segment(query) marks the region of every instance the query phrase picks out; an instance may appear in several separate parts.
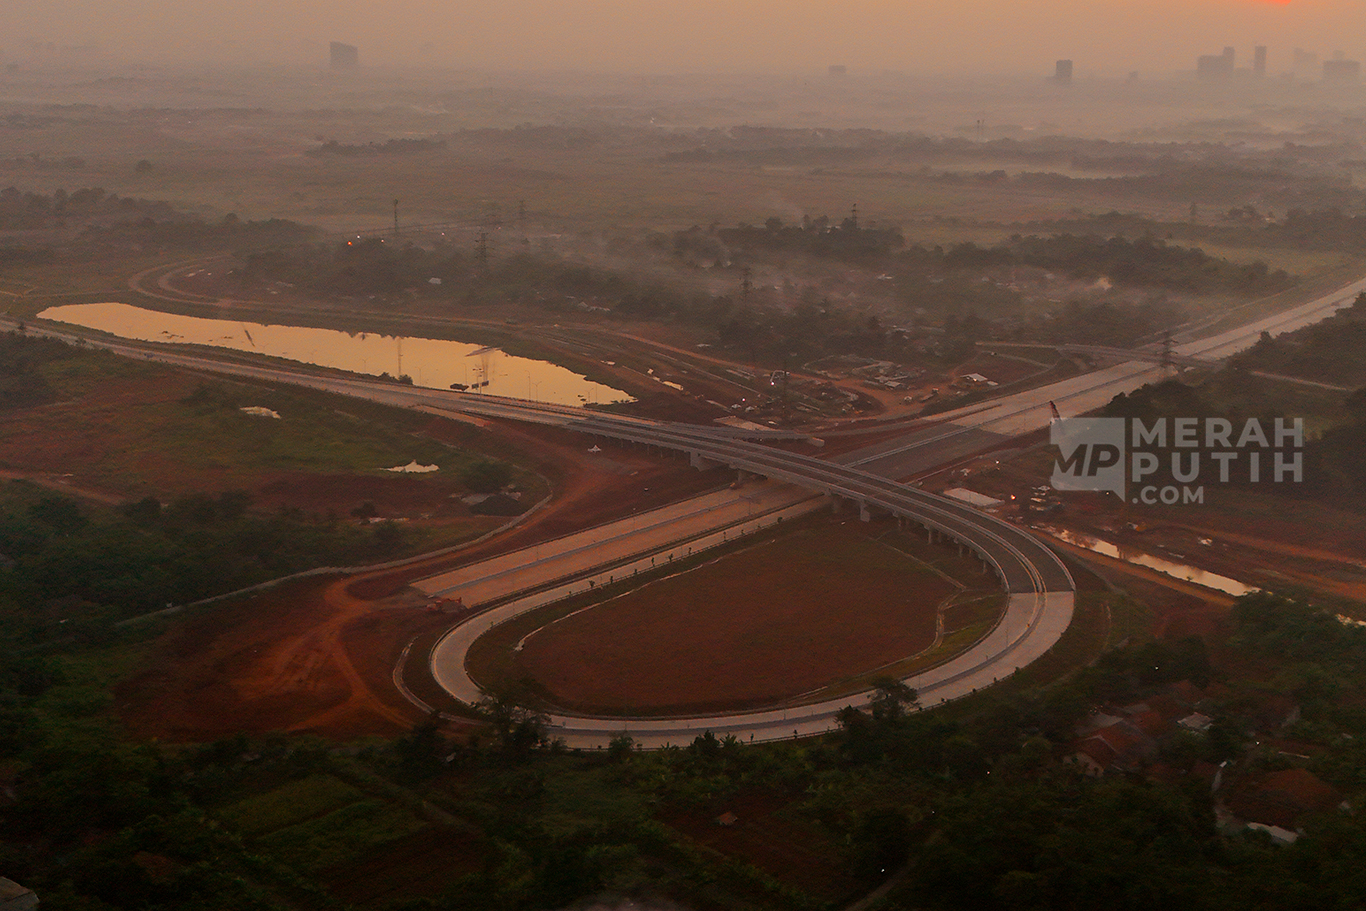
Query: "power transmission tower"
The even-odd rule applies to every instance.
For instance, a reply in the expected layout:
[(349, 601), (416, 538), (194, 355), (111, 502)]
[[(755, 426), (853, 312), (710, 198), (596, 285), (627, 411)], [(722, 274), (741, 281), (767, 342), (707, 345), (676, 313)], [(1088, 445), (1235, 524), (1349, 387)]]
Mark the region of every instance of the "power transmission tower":
[(394, 235), (397, 239), (399, 233), (398, 212), (399, 200), (394, 198), (393, 203), (393, 213)]
[(481, 221), (481, 227), (494, 230), (501, 229), (503, 223), (501, 206), (496, 202), (490, 202), (486, 204)]
[(782, 421), (785, 425), (790, 422), (789, 393), (790, 374), (789, 363), (789, 359), (795, 355), (789, 353), (784, 356), (783, 361), (782, 386), (781, 407), (782, 405)]
[(851, 229), (857, 231), (859, 226), (858, 223), (858, 206), (855, 202), (852, 207), (851, 216)]
[[(752, 273), (750, 267), (743, 267), (740, 289), (741, 299), (741, 305), (744, 312), (748, 313), (749, 300), (753, 290), (753, 286), (751, 278)], [(746, 342), (749, 352), (749, 360), (752, 366), (757, 370), (756, 332), (746, 333)]]
[(1160, 364), (1165, 370), (1174, 366), (1173, 361), (1173, 339), (1170, 331), (1166, 331), (1163, 338), (1162, 349)]
[(480, 231), (476, 240), (476, 261), (481, 273), (487, 273), (488, 267), (488, 234), (484, 231)]

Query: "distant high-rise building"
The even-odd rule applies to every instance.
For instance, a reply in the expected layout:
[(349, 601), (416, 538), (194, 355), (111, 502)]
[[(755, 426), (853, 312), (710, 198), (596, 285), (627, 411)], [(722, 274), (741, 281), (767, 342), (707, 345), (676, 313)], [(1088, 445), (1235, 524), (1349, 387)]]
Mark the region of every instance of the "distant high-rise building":
[(1073, 61), (1069, 59), (1065, 59), (1056, 61), (1055, 68), (1054, 81), (1060, 84), (1071, 84), (1073, 77)]
[(830, 65), (828, 68), (828, 75), (832, 77), (839, 77), (847, 75), (847, 65)]
[(333, 41), (330, 45), (330, 64), (332, 69), (351, 69), (359, 66), (359, 50), (356, 46)]
[(1317, 54), (1300, 48), (1295, 48), (1293, 52), (1293, 67), (1297, 72), (1306, 73), (1318, 69), (1319, 58)]
[(1253, 71), (1255, 76), (1260, 78), (1266, 76), (1267, 58), (1267, 46), (1256, 46), (1254, 50)]
[(1361, 65), (1359, 61), (1344, 59), (1335, 59), (1323, 61), (1323, 79), (1327, 82), (1356, 82), (1360, 80)]
[(1234, 55), (1232, 48), (1226, 48), (1221, 55), (1203, 55), (1197, 58), (1197, 75), (1203, 79), (1222, 79), (1230, 77), (1233, 71)]

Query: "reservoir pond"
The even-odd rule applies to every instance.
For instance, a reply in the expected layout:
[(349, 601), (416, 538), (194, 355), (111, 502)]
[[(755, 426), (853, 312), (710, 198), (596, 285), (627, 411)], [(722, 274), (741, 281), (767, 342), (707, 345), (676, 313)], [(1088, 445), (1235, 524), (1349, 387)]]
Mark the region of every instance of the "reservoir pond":
[(1066, 530), (1048, 529), (1049, 533), (1070, 544), (1116, 559), (1151, 569), (1188, 582), (1235, 596), (1241, 596), (1257, 590), (1257, 586), (1251, 586), (1224, 576), (1127, 548), (1123, 548), (1109, 542)]
[(410, 376), (416, 386), (444, 389), (466, 387), (467, 391), (569, 406), (633, 401), (631, 396), (552, 363), (509, 355), (499, 349), (466, 342), (194, 317), (160, 312), (119, 303), (63, 305), (43, 310), (38, 317), (108, 333), (125, 339), (149, 342), (211, 346), (259, 354), (368, 375)]

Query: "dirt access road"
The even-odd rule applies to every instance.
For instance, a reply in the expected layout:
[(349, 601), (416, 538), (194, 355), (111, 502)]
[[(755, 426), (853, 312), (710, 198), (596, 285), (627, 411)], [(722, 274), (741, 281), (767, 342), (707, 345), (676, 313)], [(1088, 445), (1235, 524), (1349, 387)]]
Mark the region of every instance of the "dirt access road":
[[(389, 678), (353, 672), (373, 662), (352, 659), (344, 632), (338, 630), (336, 639), (304, 635), (287, 651), (255, 645), (248, 654), (245, 646), (230, 650), (235, 662), (220, 662), (217, 672), (205, 675), (185, 663), (188, 655), (179, 656), (188, 676), (179, 686), (158, 687), (164, 699), (211, 689), (220, 673), (225, 676), (217, 685), (233, 688), (236, 700), (200, 719), (210, 722), (199, 735), (191, 734), (189, 725), (177, 725), (175, 736), (191, 739), (234, 729), (258, 729), (258, 707), (264, 709), (297, 695), (307, 711), (287, 724), (270, 724), (292, 730), (316, 730), (342, 736), (375, 732), (375, 726), (394, 728), (393, 702), (378, 694), (389, 687)], [(1141, 382), (1152, 368), (1127, 365), (1034, 393), (1036, 401), (982, 407), (974, 422), (1009, 435), (1033, 428), (1037, 411), (1044, 417), (1048, 398), (1066, 398), (1083, 411), (1081, 398), (1110, 394), (1110, 387)], [(1262, 328), (1287, 329), (1292, 323), (1312, 321), (1347, 303), (1366, 281), (1357, 283), (1286, 314), (1188, 347), (1218, 357), (1243, 345)], [(381, 599), (389, 597), (405, 582), (437, 571), (430, 566), (411, 571), (391, 571), (356, 580), (346, 588), (351, 595)], [(345, 599), (322, 597), (315, 593), (312, 600), (340, 625), (355, 624), (360, 618)], [(169, 706), (153, 707), (154, 700), (143, 700), (142, 723), (170, 718)], [(347, 655), (340, 661), (318, 652), (339, 642)], [(124, 686), (120, 702), (133, 707), (136, 687)], [(365, 708), (351, 702), (364, 689), (375, 702), (365, 702)], [(900, 457), (895, 444), (874, 458)], [(372, 619), (385, 611), (384, 606), (363, 615)], [(565, 503), (560, 502), (560, 516), (573, 515)], [(573, 525), (589, 524), (583, 516), (573, 516)], [(225, 645), (232, 641), (233, 631), (224, 629)], [(623, 500), (614, 494), (611, 504), (619, 506)], [(290, 652), (310, 656), (296, 661)], [(242, 710), (236, 718), (228, 709), (232, 707)], [(322, 685), (324, 671), (332, 689)], [(958, 415), (952, 413), (943, 417), (952, 422)], [(313, 698), (324, 691), (335, 695)], [(260, 658), (261, 651), (276, 652)], [(508, 539), (501, 546), (515, 546)], [(130, 709), (129, 718), (140, 714)]]
[(392, 684), (392, 671), (405, 644), (424, 632), (448, 626), (451, 617), (422, 611), (423, 596), (407, 588), (409, 583), (473, 561), (699, 493), (730, 479), (719, 472), (699, 473), (683, 463), (616, 448), (590, 455), (577, 435), (538, 426), (508, 425), (498, 429), (515, 446), (559, 467), (556, 498), (506, 533), (451, 553), (417, 559), (401, 567), (350, 576), (299, 580), (241, 600), (181, 615), (164, 635), (151, 644), (143, 670), (116, 687), (116, 705), (123, 720), (140, 735), (181, 742), (210, 741), (233, 732), (309, 731), (340, 740), (373, 735), (392, 736), (407, 730), (423, 717)]

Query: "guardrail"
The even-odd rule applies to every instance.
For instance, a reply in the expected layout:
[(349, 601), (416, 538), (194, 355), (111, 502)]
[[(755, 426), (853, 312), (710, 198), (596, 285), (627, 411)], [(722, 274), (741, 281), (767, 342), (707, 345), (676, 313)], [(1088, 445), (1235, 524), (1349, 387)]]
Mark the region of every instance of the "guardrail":
[(661, 425), (647, 429), (622, 426), (614, 422), (587, 419), (570, 426), (585, 433), (684, 451), (745, 471), (820, 491), (913, 520), (967, 545), (993, 566), (1009, 592), (1074, 591), (1076, 586), (1068, 570), (1055, 553), (1027, 531), (956, 502), (852, 467), (741, 441), (720, 440), (673, 425)]

